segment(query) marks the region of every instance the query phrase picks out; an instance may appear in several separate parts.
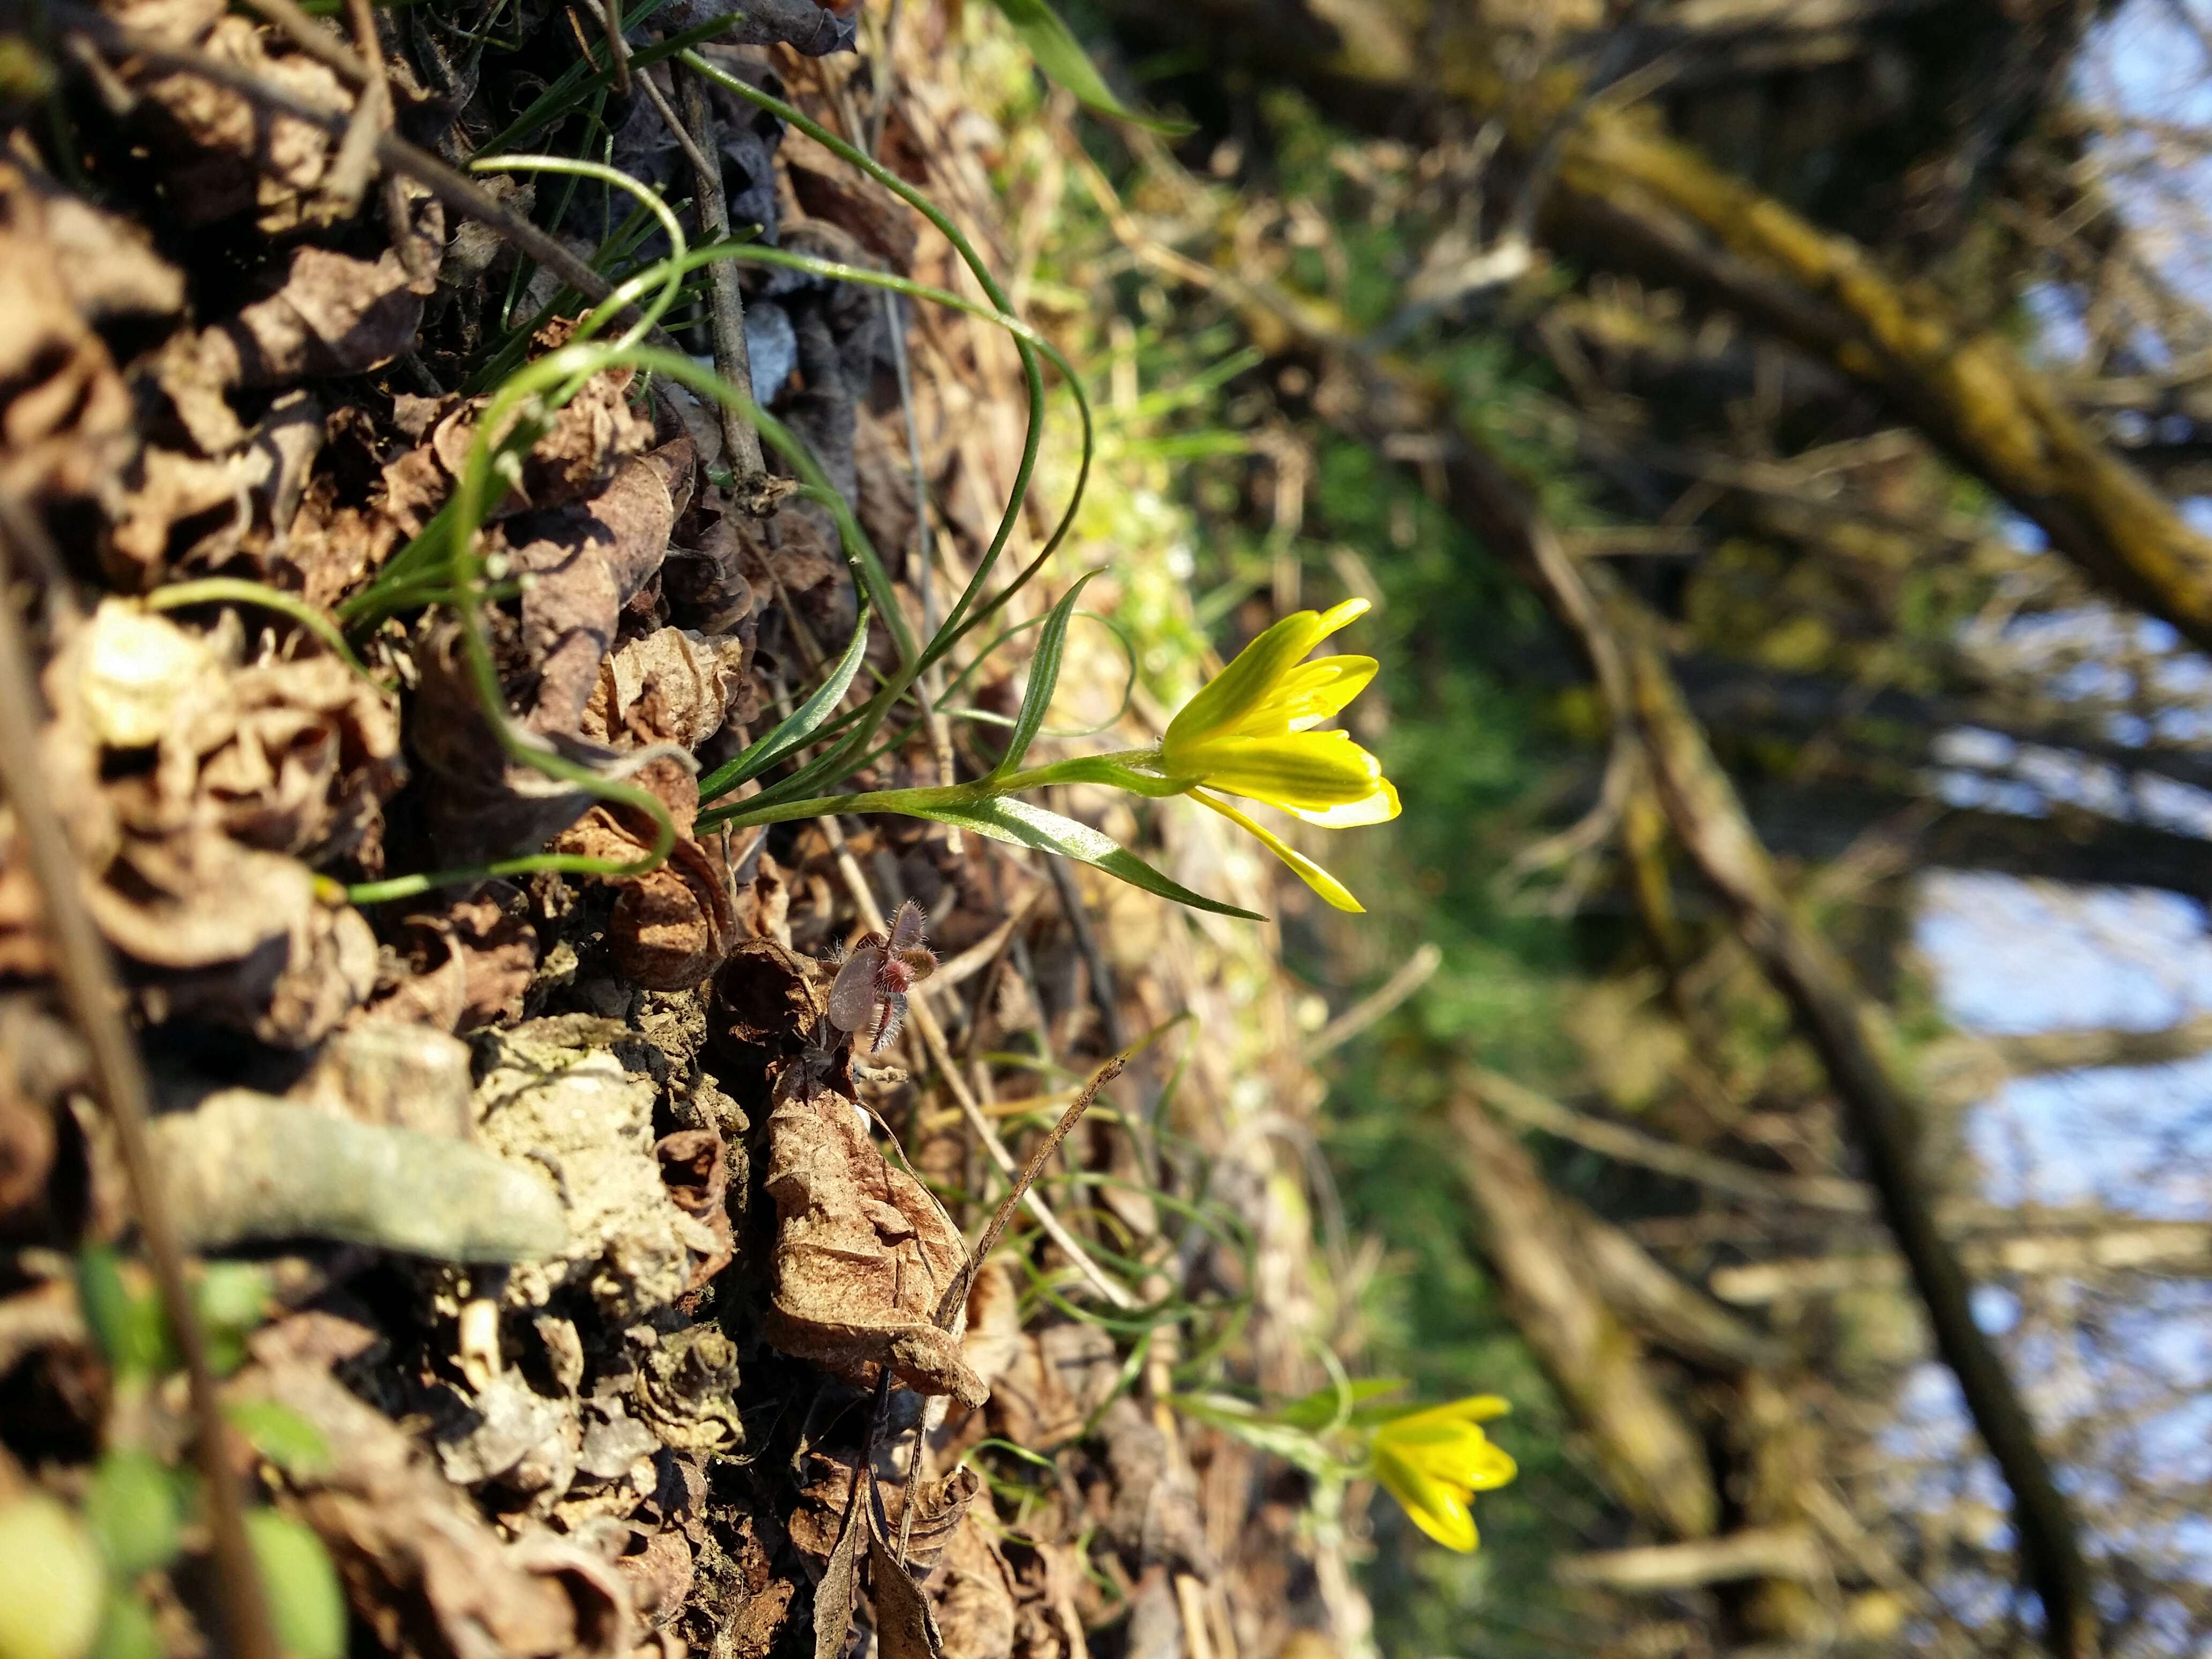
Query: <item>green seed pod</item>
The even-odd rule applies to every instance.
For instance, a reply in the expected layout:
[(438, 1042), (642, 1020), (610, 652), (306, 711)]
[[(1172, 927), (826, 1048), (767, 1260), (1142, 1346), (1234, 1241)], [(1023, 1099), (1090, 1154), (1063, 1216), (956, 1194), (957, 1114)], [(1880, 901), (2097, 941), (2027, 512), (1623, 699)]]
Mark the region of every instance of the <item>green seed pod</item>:
[(0, 1506), (0, 1659), (82, 1659), (91, 1648), (102, 1620), (106, 1575), (99, 1549), (88, 1529), (67, 1507), (43, 1493), (30, 1493)]

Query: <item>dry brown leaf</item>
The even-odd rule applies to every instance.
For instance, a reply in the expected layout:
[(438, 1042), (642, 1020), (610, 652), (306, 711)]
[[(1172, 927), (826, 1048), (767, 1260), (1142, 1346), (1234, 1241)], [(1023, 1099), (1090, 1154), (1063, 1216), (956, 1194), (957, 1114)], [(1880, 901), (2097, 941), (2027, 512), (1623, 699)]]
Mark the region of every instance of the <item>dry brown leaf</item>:
[(694, 1267), (688, 1289), (696, 1292), (734, 1260), (735, 1249), (732, 1223), (726, 1205), (729, 1180), (727, 1150), (720, 1133), (712, 1127), (682, 1130), (662, 1138), (653, 1148), (673, 1202), (700, 1221), (715, 1236), (718, 1249)]
[(395, 250), (388, 249), (373, 262), (313, 246), (295, 248), (274, 290), (202, 335), (198, 349), (204, 373), (221, 386), (268, 386), (304, 379), (358, 374), (388, 362), (414, 344), (419, 328), (424, 297), (435, 284), (410, 276)]
[[(243, 95), (187, 72), (149, 76), (137, 82), (147, 96), (148, 149), (164, 176), (168, 204), (185, 225), (204, 225), (252, 210), (261, 231), (274, 235), (306, 227), (319, 216), (320, 189), (337, 141), (323, 125), (262, 108)], [(299, 100), (336, 111), (350, 108), (352, 98), (333, 71), (304, 55), (270, 56), (258, 27), (242, 16), (216, 15), (210, 27), (202, 23), (204, 7), (134, 5), (114, 9), (131, 15), (133, 24), (177, 45), (192, 47), (281, 88)]]
[(580, 726), (586, 737), (622, 745), (671, 743), (695, 750), (721, 727), (741, 682), (744, 649), (738, 641), (716, 641), (684, 629), (665, 628), (627, 641), (605, 659)]
[(726, 635), (755, 612), (760, 599), (744, 573), (746, 536), (738, 526), (743, 520), (732, 511), (714, 515), (690, 548), (671, 548), (663, 574), (664, 590), (677, 619), (710, 635)]
[(1015, 1650), (1020, 1659), (1088, 1659), (1084, 1622), (1076, 1598), (1087, 1585), (1085, 1562), (1073, 1543), (1024, 1541), (1009, 1534), (989, 1540), (1012, 1575), (1016, 1600)]
[(376, 969), (376, 940), (360, 913), (326, 896), (310, 870), (293, 860), (244, 848), (211, 830), (129, 844), (85, 894), (95, 920), (117, 949), (137, 963), (172, 971), (143, 978), (139, 997), (149, 1019), (187, 1018), (242, 1030), (280, 1048), (308, 1048), (340, 1025), (374, 989)]
[(869, 1584), (879, 1659), (948, 1659), (931, 1603), (878, 1526), (872, 1505), (868, 1515), (854, 1523), (868, 1525)]
[(49, 495), (90, 496), (134, 450), (131, 400), (106, 345), (83, 316), (48, 231), (46, 204), (21, 167), (0, 161), (0, 491), (30, 501)]
[(203, 761), (198, 784), (224, 831), (249, 845), (323, 861), (356, 851), (380, 823), (381, 807), (404, 780), (398, 713), (383, 696), (335, 659), (327, 655), (257, 665), (230, 677), (236, 724), (228, 741)]
[(530, 723), (538, 732), (575, 732), (599, 678), (601, 662), (612, 649), (622, 611), (659, 568), (678, 516), (690, 493), (694, 457), (687, 439), (624, 462), (610, 483), (590, 500), (517, 519), (507, 526), (514, 567), (527, 578), (521, 605), (524, 648), (540, 678)]
[(920, 230), (914, 211), (873, 182), (860, 179), (824, 147), (799, 131), (786, 132), (781, 146), (793, 196), (807, 216), (836, 226), (900, 274), (911, 274)]
[(961, 1357), (957, 1336), (933, 1322), (933, 1308), (965, 1263), (965, 1248), (957, 1231), (918, 1180), (895, 1166), (867, 1137), (853, 1103), (832, 1091), (812, 1091), (801, 1068), (793, 1068), (780, 1079), (768, 1126), (767, 1188), (779, 1216), (772, 1268), (774, 1287), (763, 1329), (775, 1347), (863, 1381), (886, 1362), (901, 1382), (925, 1395), (950, 1395), (973, 1407), (988, 1399), (988, 1390)]
[[(413, 653), (420, 680), (409, 733), (413, 750), (434, 782), (423, 794), (431, 832), (441, 862), (468, 863), (534, 849), (580, 817), (595, 799), (586, 790), (508, 757), (485, 714), (462, 654), (459, 625), (447, 618), (429, 624)], [(546, 738), (556, 751), (580, 763), (605, 771), (621, 759), (613, 750), (566, 733), (551, 733)]]
[[(668, 809), (678, 835), (664, 865), (641, 875), (621, 878), (622, 888), (609, 924), (608, 943), (624, 976), (651, 990), (687, 989), (703, 981), (720, 965), (736, 939), (736, 923), (728, 876), (714, 852), (689, 834), (698, 807), (696, 781), (674, 759), (661, 759), (639, 769), (634, 781), (654, 793)], [(556, 851), (615, 862), (633, 862), (651, 848), (653, 830), (651, 821), (626, 807), (597, 805), (551, 842)]]
[(1110, 1395), (1119, 1373), (1119, 1360), (1111, 1335), (1096, 1327), (1070, 1322), (1019, 1336), (1010, 1362), (993, 1387), (992, 1412), (1001, 1433), (1018, 1444), (1046, 1451), (1076, 1438)]
[(506, 882), (491, 881), (452, 901), (441, 911), (410, 915), (398, 924), (394, 957), (402, 973), (367, 1012), (374, 1019), (419, 1022), (460, 1034), (519, 1016), (538, 962), (539, 943), (522, 890)]
[(505, 1544), (438, 1474), (411, 1440), (313, 1364), (254, 1366), (230, 1385), (233, 1397), (269, 1400), (294, 1412), (318, 1429), (333, 1454), (328, 1468), (292, 1478), (293, 1501), (332, 1553), (353, 1611), (386, 1651), (438, 1659), (581, 1659), (582, 1655), (626, 1659), (638, 1634), (625, 1586), (618, 1576), (569, 1547), (545, 1538)]
[(1165, 1436), (1126, 1395), (1109, 1405), (1099, 1425), (1115, 1493), (1107, 1527), (1124, 1552), (1140, 1564), (1159, 1563), (1210, 1579), (1217, 1569), (1206, 1541), (1196, 1485), (1189, 1470), (1172, 1455)]
[(953, 1532), (927, 1587), (946, 1659), (1012, 1659), (1017, 1637), (1018, 1586), (1010, 1565), (986, 1529), (971, 1515)]

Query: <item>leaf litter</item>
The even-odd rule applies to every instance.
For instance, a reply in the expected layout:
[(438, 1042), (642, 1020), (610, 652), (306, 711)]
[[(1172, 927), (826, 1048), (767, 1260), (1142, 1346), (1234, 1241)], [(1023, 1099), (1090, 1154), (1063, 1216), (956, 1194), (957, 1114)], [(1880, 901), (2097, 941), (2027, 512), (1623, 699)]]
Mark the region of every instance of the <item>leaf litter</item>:
[[(158, 1085), (155, 1141), (171, 1211), (195, 1250), (258, 1264), (270, 1291), (222, 1387), (239, 1410), (279, 1409), (319, 1454), (250, 1460), (257, 1496), (310, 1527), (332, 1563), (362, 1650), (425, 1656), (845, 1654), (872, 1637), (887, 1659), (1085, 1659), (1093, 1645), (1208, 1656), (1228, 1637), (1256, 1650), (1337, 1617), (1273, 1558), (1334, 1547), (1242, 1525), (1253, 1488), (1231, 1446), (1195, 1444), (1164, 1404), (1179, 1345), (1220, 1337), (1258, 1386), (1304, 1390), (1304, 1232), (1274, 1197), (1265, 1137), (1231, 1133), (1229, 1042), (1112, 1066), (1100, 1000), (1139, 1030), (1188, 1008), (1224, 1031), (1255, 1030), (1239, 966), (1180, 921), (1112, 981), (1030, 860), (909, 819), (702, 831), (699, 781), (801, 699), (853, 635), (861, 597), (829, 512), (783, 478), (735, 478), (715, 415), (670, 381), (604, 369), (538, 426), (483, 512), (490, 673), (530, 743), (644, 791), (675, 829), (665, 860), (623, 877), (655, 848), (658, 819), (516, 758), (487, 708), (442, 563), (451, 508), (507, 366), (561, 352), (585, 307), (503, 229), (409, 173), (362, 190), (340, 163), (364, 83), (335, 33), (325, 52), (216, 0), (108, 0), (56, 14), (72, 41), (51, 130), (0, 158), (0, 526), (40, 642), (44, 775)], [(803, 439), (885, 560), (908, 621), (922, 616), (910, 419), (948, 582), (981, 555), (1020, 455), (1018, 372), (986, 325), (929, 322), (872, 289), (788, 268), (740, 265), (755, 395)], [(69, 1495), (105, 1435), (100, 1351), (54, 1265), (86, 1244), (132, 1245), (118, 1154), (52, 993), (54, 961), (14, 811), (0, 809), (0, 1492), (28, 1479)], [(963, 114), (965, 61), (940, 9), (909, 13), (884, 100), (849, 17), (797, 0), (744, 8), (684, 0), (632, 29), (628, 50), (722, 20), (710, 61), (834, 127), (872, 106), (883, 148), (991, 243), (1003, 133)], [(461, 163), (607, 43), (598, 9), (477, 0), (374, 14), (399, 134)], [(820, 143), (713, 87), (727, 222), (775, 247), (942, 284), (951, 260), (908, 210)], [(479, 175), (478, 199), (544, 226), (575, 259), (649, 260), (661, 234), (621, 241), (629, 200), (593, 179)], [(521, 142), (555, 152), (610, 134), (615, 165), (679, 202), (698, 180), (653, 98), (602, 88)], [(207, 1563), (190, 1553), (147, 1582), (170, 1651), (209, 1651), (188, 1584)], [(1015, 1194), (988, 1176), (971, 1122), (1043, 1080), (1052, 1109), (996, 1120), (1027, 1157)], [(1108, 1322), (1066, 1252), (1115, 1259), (1150, 1321)], [(1124, 1186), (1150, 1169), (1214, 1219), (1186, 1232)], [(873, 763), (883, 784), (937, 781), (939, 757), (921, 732)], [(1165, 1175), (1157, 1136), (1113, 1127), (1158, 1111), (1178, 1076), (1189, 1099)], [(131, 1408), (137, 1443), (181, 1444), (182, 1407), (160, 1392)], [(1079, 1223), (1055, 1243), (1016, 1201), (1030, 1182)], [(1163, 1573), (1199, 1586), (1159, 1635)], [(550, 852), (567, 868), (471, 869)], [(632, 71), (675, 105), (665, 64)], [(1295, 1096), (1304, 1073), (1250, 1053)], [(1270, 1557), (1248, 1590), (1237, 1550)], [(699, 315), (674, 337), (705, 361)]]

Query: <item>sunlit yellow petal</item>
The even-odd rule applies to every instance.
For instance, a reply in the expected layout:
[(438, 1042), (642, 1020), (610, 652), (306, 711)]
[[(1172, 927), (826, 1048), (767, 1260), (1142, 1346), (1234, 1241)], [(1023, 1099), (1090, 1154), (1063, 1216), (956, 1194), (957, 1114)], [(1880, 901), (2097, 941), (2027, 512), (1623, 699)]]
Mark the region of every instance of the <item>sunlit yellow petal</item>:
[[(1212, 788), (1281, 806), (1322, 810), (1365, 800), (1375, 793), (1381, 775), (1378, 761), (1340, 732), (1289, 733), (1267, 738), (1215, 738), (1193, 747), (1182, 759), (1189, 763), (1190, 774)], [(1170, 767), (1181, 770), (1180, 763), (1170, 759)]]
[(1461, 1421), (1480, 1424), (1510, 1413), (1511, 1402), (1497, 1395), (1473, 1395), (1391, 1419), (1388, 1426), (1395, 1431), (1435, 1421)]
[(1340, 882), (1311, 860), (1294, 849), (1249, 817), (1202, 790), (1191, 790), (1192, 797), (1226, 817), (1258, 839), (1297, 874), (1316, 893), (1337, 909), (1356, 913), (1364, 912), (1364, 908)]
[(1469, 1507), (1462, 1498), (1427, 1477), (1378, 1441), (1373, 1455), (1376, 1478), (1401, 1504), (1414, 1523), (1436, 1541), (1459, 1553), (1473, 1552), (1480, 1540)]
[(1267, 729), (1296, 732), (1308, 729), (1340, 714), (1373, 679), (1378, 665), (1375, 658), (1341, 654), (1297, 665), (1283, 676), (1274, 694), (1236, 728), (1237, 732), (1258, 735), (1261, 720), (1272, 722)]
[(1401, 806), (1397, 790), (1387, 779), (1379, 779), (1373, 793), (1363, 799), (1326, 809), (1311, 809), (1291, 806), (1285, 808), (1306, 822), (1328, 830), (1357, 827), (1389, 821), (1400, 815)]
[(1372, 607), (1367, 599), (1355, 597), (1340, 602), (1319, 616), (1316, 625), (1316, 642), (1326, 638), (1368, 612)]
[(1170, 769), (1179, 773), (1186, 770), (1171, 758), (1182, 745), (1237, 725), (1272, 693), (1283, 674), (1306, 656), (1322, 636), (1322, 617), (1307, 610), (1283, 618), (1257, 636), (1173, 718), (1164, 738), (1164, 750), (1170, 757)]
[(1460, 1482), (1472, 1492), (1494, 1490), (1510, 1483), (1517, 1475), (1517, 1463), (1510, 1455), (1492, 1443), (1486, 1443), (1477, 1457), (1462, 1468)]

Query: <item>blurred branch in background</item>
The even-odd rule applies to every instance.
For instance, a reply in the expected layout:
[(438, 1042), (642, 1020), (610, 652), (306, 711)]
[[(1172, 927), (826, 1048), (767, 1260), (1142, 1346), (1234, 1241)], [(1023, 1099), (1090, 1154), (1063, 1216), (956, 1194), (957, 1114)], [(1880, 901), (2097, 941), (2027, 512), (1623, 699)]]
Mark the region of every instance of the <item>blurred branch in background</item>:
[[(1721, 957), (1752, 963), (1816, 1051), (1936, 1338), (2011, 1492), (2023, 1577), (2044, 1603), (2055, 1651), (2090, 1654), (2106, 1644), (2080, 1532), (2016, 1386), (1977, 1322), (1936, 1200), (1955, 1147), (1945, 1107), (2042, 1067), (2179, 1060), (2202, 1051), (2197, 1031), (1960, 1041), (1925, 1056), (1942, 1085), (1923, 1093), (1859, 973), (1822, 932), (1835, 908), (1932, 861), (2203, 892), (2202, 672), (2094, 592), (2212, 641), (2212, 547), (2141, 468), (2158, 452), (2120, 415), (2154, 410), (2168, 447), (2195, 442), (2186, 358), (2166, 377), (2041, 374), (2016, 349), (2014, 272), (2094, 234), (2126, 243), (2088, 166), (2059, 177), (2037, 112), (2063, 105), (2085, 16), (2065, 7), (2031, 8), (1964, 53), (1925, 172), (1784, 175), (1747, 128), (1697, 106), (1750, 99), (1732, 79), (1877, 60), (1923, 6), (1820, 9), (1824, 35), (1790, 9), (1743, 7), (1741, 29), (1700, 28), (1686, 6), (1601, 21), (1594, 7), (1535, 20), (1501, 7), (1308, 9), (1284, 0), (1212, 0), (1176, 9), (1124, 0), (1111, 9), (1158, 38), (1203, 35), (1378, 141), (1334, 152), (1345, 177), (1409, 140), (1439, 203), (1471, 280), (1442, 297), (1422, 263), (1419, 369), (1379, 355), (1407, 324), (1328, 270), (1353, 256), (1304, 229), (1311, 203), (1228, 204), (1143, 145), (1146, 213), (1090, 179), (1114, 229), (1146, 271), (1211, 295), (1298, 384), (1314, 417), (1389, 459), (1542, 598), (1595, 671), (1608, 735), (1601, 799), (1584, 821), (1620, 848), (1689, 1045), (1677, 1074), (1693, 1079), (1715, 1037), (1696, 1006)], [(1454, 1132), (1485, 1149), (1483, 1251), (1526, 1337), (1596, 1444), (1623, 1506), (1679, 1538), (1709, 1531), (1654, 1504), (1652, 1468), (1577, 1382), (1606, 1307), (1599, 1248), (1506, 1175), (1509, 1138), (1462, 1103)], [(1807, 1156), (1778, 1175), (1577, 1110), (1492, 1073), (1480, 1093), (1522, 1123), (1611, 1160), (1778, 1210), (1770, 1219), (1714, 1218), (1713, 1238), (1842, 1240), (1858, 1191)], [(2190, 1261), (2193, 1241), (2148, 1237), (2120, 1217), (2109, 1245), (1972, 1250), (1978, 1272), (2087, 1272)], [(1513, 405), (1443, 354), (1500, 337), (1553, 371)], [(1544, 471), (1564, 444), (1618, 524), (1555, 532), (1539, 507), (1577, 488)], [(1514, 201), (1543, 193), (1534, 279), (1480, 262), (1511, 238)], [(2193, 308), (2142, 282), (2106, 303), (2187, 334)], [(1689, 1091), (1723, 1133), (1755, 1116), (1710, 1079)], [(1790, 130), (1874, 133), (1887, 116), (1827, 107)], [(1838, 861), (1814, 883), (1775, 868), (1763, 831), (1793, 854)], [(1761, 1491), (1777, 1484), (1787, 1436), (1744, 1455)], [(2100, 313), (2105, 364), (2128, 364), (2124, 329)], [(2009, 239), (1992, 255), (1965, 234), (1983, 220)], [(1912, 605), (1967, 619), (1915, 632)], [(1545, 1229), (1546, 1251), (1515, 1251), (1525, 1224)], [(1671, 856), (1702, 879), (1675, 893)], [(1716, 893), (1732, 955), (1712, 942)]]

